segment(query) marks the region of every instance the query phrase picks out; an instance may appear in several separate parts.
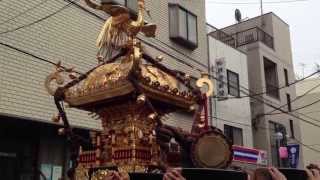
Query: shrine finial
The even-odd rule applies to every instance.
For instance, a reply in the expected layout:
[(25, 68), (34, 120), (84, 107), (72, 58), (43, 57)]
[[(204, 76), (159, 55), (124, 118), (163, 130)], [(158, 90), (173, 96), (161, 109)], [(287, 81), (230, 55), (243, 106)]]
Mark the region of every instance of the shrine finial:
[(109, 2), (104, 2), (99, 5), (94, 3), (90, 0), (85, 0), (86, 4), (90, 7), (99, 10), (103, 11), (112, 16), (108, 18), (103, 26), (101, 31), (96, 42), (96, 44), (99, 49), (98, 53), (98, 57), (101, 61), (111, 57), (113, 52), (122, 48), (132, 48), (132, 39), (135, 39), (137, 34), (140, 32), (144, 33), (148, 37), (155, 37), (156, 25), (150, 24), (145, 25), (144, 13), (145, 9), (145, 0), (138, 0), (138, 9), (137, 20), (132, 20), (130, 16), (131, 15), (129, 9), (126, 7)]

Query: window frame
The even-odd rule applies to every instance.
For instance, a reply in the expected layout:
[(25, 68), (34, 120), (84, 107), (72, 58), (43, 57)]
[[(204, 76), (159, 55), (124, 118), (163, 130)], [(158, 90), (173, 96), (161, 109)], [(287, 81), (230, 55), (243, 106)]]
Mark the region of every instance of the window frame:
[[(227, 70), (227, 79), (228, 95), (230, 95), (236, 97), (240, 97), (240, 79), (239, 74), (228, 69)], [(230, 82), (229, 77), (230, 75), (228, 74), (231, 74), (236, 75), (237, 79), (237, 95), (231, 94), (231, 93), (230, 89), (235, 87), (230, 87)]]
[[(231, 141), (232, 145), (244, 146), (244, 142), (243, 129), (239, 127), (235, 127), (227, 124), (224, 124), (224, 135)], [(241, 142), (239, 145), (238, 143), (236, 144), (233, 142), (235, 141), (234, 130), (239, 130), (241, 133)], [(231, 137), (230, 137), (228, 136), (230, 135), (226, 134), (226, 130), (227, 128), (229, 132)]]
[(285, 67), (284, 69), (285, 83), (286, 86), (289, 86), (289, 80), (288, 71)]
[[(280, 100), (279, 82), (278, 68), (279, 68), (277, 63), (276, 63), (270, 59), (264, 56), (263, 57), (263, 69), (265, 84), (266, 92), (265, 94), (269, 97), (271, 97), (275, 99)], [(268, 83), (267, 79), (267, 75), (266, 77), (268, 71), (265, 71), (269, 69), (270, 65), (272, 65), (274, 69), (274, 75), (273, 73), (276, 82), (273, 84)], [(271, 86), (271, 90), (269, 89)]]
[[(176, 3), (169, 3), (168, 7), (169, 25), (169, 35), (170, 39), (177, 43), (190, 49), (196, 49), (198, 46), (199, 41), (198, 28), (198, 16), (192, 12), (188, 10), (180, 5)], [(181, 10), (185, 12), (186, 14), (186, 25), (187, 35), (187, 39), (181, 36), (179, 30), (181, 25), (180, 20), (179, 13), (178, 13), (178, 17), (176, 17), (172, 19), (170, 15), (171, 8), (175, 9), (176, 7), (177, 11)], [(196, 22), (195, 30), (196, 34), (196, 42), (192, 42), (189, 37), (190, 37), (189, 32), (190, 32), (189, 23), (189, 15), (193, 16), (195, 18)], [(177, 25), (176, 30), (177, 28), (178, 32), (172, 32), (172, 27), (170, 27), (172, 23), (173, 20), (175, 20)]]
[(287, 104), (288, 112), (292, 112), (292, 108), (291, 99), (291, 95), (288, 93), (286, 93)]
[(289, 122), (291, 134), (291, 138), (295, 139), (295, 133), (294, 128), (294, 124), (293, 120), (290, 119)]

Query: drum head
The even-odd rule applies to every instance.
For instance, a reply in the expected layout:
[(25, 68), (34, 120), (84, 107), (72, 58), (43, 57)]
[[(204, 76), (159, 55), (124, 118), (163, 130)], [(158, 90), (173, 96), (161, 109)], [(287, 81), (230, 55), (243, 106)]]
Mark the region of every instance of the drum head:
[(224, 168), (228, 166), (231, 162), (233, 157), (232, 149), (232, 145), (231, 144), (224, 135), (220, 132), (215, 130), (212, 130), (205, 133), (201, 134), (193, 144), (192, 149), (192, 154), (191, 154), (193, 162), (196, 166), (203, 168)]

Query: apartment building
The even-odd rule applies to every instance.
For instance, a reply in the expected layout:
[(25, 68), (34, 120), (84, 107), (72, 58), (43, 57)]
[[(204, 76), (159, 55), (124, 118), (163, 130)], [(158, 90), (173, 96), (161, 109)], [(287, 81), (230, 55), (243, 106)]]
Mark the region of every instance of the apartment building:
[[(282, 111), (292, 111), (290, 101), (296, 97), (295, 87), (289, 84), (295, 81), (292, 59), (292, 55), (289, 25), (272, 12), (267, 14), (246, 20), (233, 25), (211, 32), (210, 35), (223, 42), (233, 47), (243, 51), (247, 54), (248, 62), (249, 86), (248, 90), (244, 87), (240, 88), (242, 92), (250, 95), (251, 113), (253, 128), (253, 141), (254, 147), (268, 152), (268, 164), (276, 166), (288, 166), (288, 159), (281, 159), (279, 153), (279, 148), (285, 146), (289, 143), (297, 143), (291, 138), (293, 133), (295, 138), (300, 140), (300, 124), (299, 120), (292, 116), (291, 112), (287, 113), (283, 113), (273, 108), (282, 106)], [(302, 166), (301, 156), (300, 158), (300, 166)]]
[(252, 119), (251, 114), (250, 97), (239, 89), (243, 88), (249, 89), (248, 64), (248, 59), (245, 51), (235, 48), (221, 41), (210, 34), (210, 32), (219, 30), (213, 26), (208, 24), (208, 29), (209, 55), (211, 67), (211, 74), (217, 78), (214, 80), (216, 89), (212, 104), (213, 117), (211, 119), (213, 125), (224, 131), (224, 133), (232, 142), (234, 146), (234, 158), (233, 165), (245, 168), (254, 168), (266, 165), (266, 152), (258, 149), (255, 149), (253, 145)]
[[(295, 102), (292, 103), (293, 109), (299, 109), (298, 112), (301, 117), (305, 118), (312, 123), (319, 124), (320, 110), (320, 79), (317, 78), (306, 80), (301, 82), (296, 85), (296, 89), (298, 98)], [(314, 137), (320, 137), (319, 128), (308, 123), (304, 122), (300, 122), (301, 132), (301, 140), (306, 145), (302, 147), (303, 154), (304, 156), (303, 160), (305, 165), (312, 163), (319, 162), (320, 158), (319, 152), (320, 150), (320, 140)]]
[[(55, 176), (61, 177), (69, 165), (67, 161), (68, 153), (67, 147), (68, 143), (56, 133), (62, 124), (53, 122), (52, 118), (57, 112), (53, 100), (46, 92), (44, 86), (45, 77), (56, 68), (46, 61), (56, 62), (61, 61), (65, 67), (75, 67), (77, 71), (84, 72), (97, 65), (95, 41), (105, 20), (107, 15), (88, 8), (83, 1), (72, 0), (43, 1), (37, 0), (31, 1), (25, 0), (19, 1), (1, 0), (0, 5), (0, 135), (1, 142), (0, 149), (0, 176), (6, 179), (33, 179), (39, 176), (39, 170), (49, 173), (56, 172)], [(200, 76), (200, 71), (208, 72), (208, 63), (207, 40), (205, 24), (205, 1), (176, 1), (170, 0), (152, 1), (146, 0), (146, 4), (151, 16), (146, 21), (156, 23), (158, 28), (155, 38), (149, 39), (141, 35), (139, 37), (147, 53), (154, 57), (161, 55), (163, 59), (162, 63), (167, 64), (170, 68), (187, 72), (194, 76)], [(89, 136), (89, 131), (99, 131), (101, 127), (100, 121), (92, 119), (86, 112), (70, 109), (66, 109), (71, 124), (80, 135)], [(192, 115), (183, 113), (176, 113), (168, 116), (166, 122), (189, 130), (192, 125)], [(132, 11), (134, 17), (137, 1), (131, 0), (113, 1), (128, 6)]]
[(250, 98), (239, 98), (246, 95), (242, 92), (240, 92), (240, 84), (248, 88), (248, 78), (247, 55), (243, 52), (230, 46), (229, 46), (209, 35), (209, 51), (212, 68), (212, 74), (222, 81), (215, 80), (216, 93), (213, 104), (213, 115), (214, 115), (212, 124), (223, 130), (230, 140), (232, 140), (234, 145), (250, 147), (253, 148), (252, 132), (251, 119), (250, 102)]

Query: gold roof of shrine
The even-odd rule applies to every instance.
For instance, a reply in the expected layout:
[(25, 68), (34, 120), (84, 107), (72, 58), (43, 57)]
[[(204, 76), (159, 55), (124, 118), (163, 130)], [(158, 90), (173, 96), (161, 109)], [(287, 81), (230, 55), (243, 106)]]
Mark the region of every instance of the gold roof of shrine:
[[(123, 63), (113, 63), (102, 65), (89, 74), (85, 80), (78, 85), (67, 90), (65, 94), (65, 100), (70, 106), (75, 107), (87, 106), (87, 105), (110, 100), (119, 97), (127, 95), (135, 91), (133, 84), (128, 79), (129, 74), (133, 66), (133, 62), (127, 62)], [(143, 89), (144, 93), (150, 98), (184, 108), (188, 108), (195, 103), (193, 96), (188, 92), (179, 87), (177, 79), (163, 71), (151, 65), (143, 64), (139, 64), (140, 74), (138, 80), (139, 88)]]

